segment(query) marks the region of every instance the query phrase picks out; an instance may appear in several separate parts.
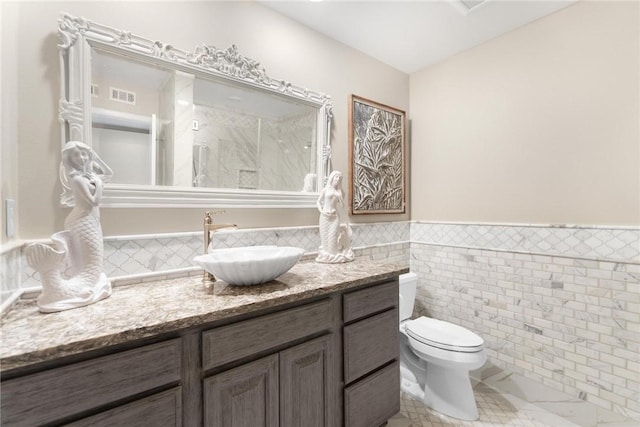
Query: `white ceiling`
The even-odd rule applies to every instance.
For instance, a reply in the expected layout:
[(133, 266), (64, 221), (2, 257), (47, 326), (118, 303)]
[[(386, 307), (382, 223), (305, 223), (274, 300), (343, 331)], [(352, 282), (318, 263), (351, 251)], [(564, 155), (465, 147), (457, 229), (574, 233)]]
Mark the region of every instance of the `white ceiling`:
[(466, 12), (463, 6), (453, 0), (423, 0), (405, 1), (393, 0), (383, 1), (361, 0), (357, 1), (339, 0), (312, 1), (308, 0), (287, 1), (259, 0), (262, 4), (313, 29), (360, 51), (406, 73), (412, 73), (552, 13), (573, 3), (578, 0), (488, 0)]

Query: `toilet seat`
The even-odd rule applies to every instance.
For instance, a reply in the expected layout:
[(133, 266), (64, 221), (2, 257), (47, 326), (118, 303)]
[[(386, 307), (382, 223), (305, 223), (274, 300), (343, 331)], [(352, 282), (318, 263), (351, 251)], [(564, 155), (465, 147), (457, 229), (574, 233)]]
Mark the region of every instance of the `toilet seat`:
[(451, 351), (469, 353), (478, 352), (484, 350), (484, 341), (481, 337), (464, 327), (447, 322), (423, 316), (405, 323), (405, 330), (408, 336), (421, 343), (444, 350)]

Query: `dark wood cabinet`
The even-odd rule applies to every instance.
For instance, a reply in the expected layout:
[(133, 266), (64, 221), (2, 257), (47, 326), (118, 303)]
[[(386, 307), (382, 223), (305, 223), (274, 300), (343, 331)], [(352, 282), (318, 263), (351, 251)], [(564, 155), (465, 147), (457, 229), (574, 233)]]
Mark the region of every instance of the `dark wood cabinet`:
[(149, 338), (143, 342), (131, 342), (49, 362), (45, 366), (3, 376), (1, 386), (1, 420), (3, 426), (60, 425), (88, 426), (273, 427), (370, 427), (382, 424), (399, 410), (398, 325), (398, 280), (361, 286), (354, 291), (342, 291), (276, 306), (258, 313), (229, 318)]

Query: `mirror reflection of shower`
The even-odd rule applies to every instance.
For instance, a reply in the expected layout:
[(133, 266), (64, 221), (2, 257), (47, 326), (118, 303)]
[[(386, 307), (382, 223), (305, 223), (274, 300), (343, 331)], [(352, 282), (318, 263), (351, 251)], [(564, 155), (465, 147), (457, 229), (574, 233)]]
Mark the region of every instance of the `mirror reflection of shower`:
[[(69, 48), (73, 55), (85, 48), (90, 50), (90, 61), (80, 67), (72, 63), (65, 74), (79, 92), (84, 103), (83, 114), (91, 113), (91, 135), (89, 139), (93, 147), (116, 172), (112, 184), (127, 186), (168, 186), (185, 195), (188, 187), (220, 189), (225, 193), (236, 194), (233, 190), (312, 192), (318, 191), (317, 174), (326, 172), (329, 156), (323, 155), (323, 147), (328, 146), (329, 137), (330, 103), (325, 95), (286, 83), (286, 91), (272, 90), (271, 86), (258, 82), (241, 81), (230, 73), (228, 78), (192, 63), (197, 72), (139, 52), (121, 52), (121, 47), (109, 41), (102, 47), (82, 44), (82, 49)], [(99, 38), (106, 35), (98, 31), (90, 37)], [(90, 91), (86, 81), (87, 71), (90, 75)], [(273, 202), (273, 194), (269, 194), (268, 200)], [(230, 72), (237, 69), (230, 63)]]
[(316, 113), (307, 112), (295, 116), (275, 117), (271, 118), (252, 116), (219, 107), (215, 108), (205, 105), (193, 104), (193, 116), (188, 118), (199, 125), (191, 129), (193, 145), (192, 170), (191, 180), (194, 187), (232, 188), (252, 190), (317, 191), (317, 185), (310, 175), (303, 185), (306, 174), (315, 174), (316, 162), (316, 149), (314, 141), (316, 129)]

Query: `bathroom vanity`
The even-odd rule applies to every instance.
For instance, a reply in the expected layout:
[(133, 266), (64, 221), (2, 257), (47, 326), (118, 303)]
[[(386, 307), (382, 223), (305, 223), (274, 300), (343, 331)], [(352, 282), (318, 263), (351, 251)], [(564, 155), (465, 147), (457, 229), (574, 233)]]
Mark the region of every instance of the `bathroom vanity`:
[(263, 285), (248, 287), (229, 286), (223, 282), (203, 284), (200, 275), (117, 287), (111, 297), (91, 306), (47, 315), (38, 313), (34, 302), (24, 302), (2, 319), (1, 378), (2, 425), (47, 425), (260, 426), (378, 426), (399, 411), (400, 385), (398, 358), (398, 276), (409, 269), (403, 266), (358, 260), (347, 264), (320, 264), (302, 261), (277, 280)]

